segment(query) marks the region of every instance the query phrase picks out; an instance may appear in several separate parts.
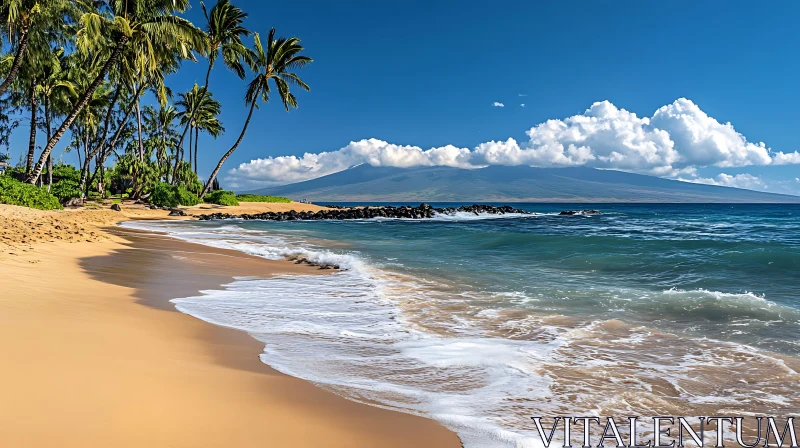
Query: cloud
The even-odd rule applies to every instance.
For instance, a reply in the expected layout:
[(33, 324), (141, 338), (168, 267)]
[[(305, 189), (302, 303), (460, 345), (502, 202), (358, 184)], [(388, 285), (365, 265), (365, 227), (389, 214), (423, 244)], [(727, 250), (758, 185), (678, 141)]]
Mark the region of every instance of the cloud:
[(800, 153), (796, 152), (789, 153), (778, 152), (774, 154), (772, 162), (773, 166), (774, 165), (800, 164)]
[(525, 103), (521, 103), (520, 106), (521, 107), (525, 108), (523, 107), (525, 107)]
[(498, 102), (494, 102), (493, 105), (495, 107), (505, 107), (503, 103)]
[(763, 182), (761, 178), (745, 173), (744, 174), (730, 175), (725, 173), (721, 173), (715, 178), (700, 178), (688, 180), (690, 182), (739, 188), (748, 189), (768, 189), (767, 185)]
[[(626, 171), (677, 179), (733, 186), (744, 185), (748, 182), (758, 188), (757, 178), (749, 179), (740, 175), (698, 180), (697, 169), (704, 167), (726, 168), (759, 165), (800, 164), (800, 153), (773, 152), (763, 143), (750, 142), (729, 123), (721, 123), (708, 115), (690, 100), (682, 98), (660, 108), (650, 117), (640, 117), (607, 101), (596, 102), (583, 113), (563, 119), (552, 119), (531, 128), (526, 132), (528, 140), (520, 143), (513, 139), (484, 142), (473, 148), (459, 148), (451, 145), (427, 149), (414, 146), (397, 145), (376, 139), (359, 140), (335, 151), (251, 160), (229, 171), (226, 179), (235, 188), (285, 184), (327, 175), (363, 163), (375, 166), (411, 167), (418, 166), (447, 166), (463, 168), (477, 168), (489, 165), (525, 165), (543, 167), (585, 166)], [(493, 103), (498, 107), (504, 107), (503, 103)]]
[(430, 166), (447, 166), (463, 168), (478, 168), (468, 162), (471, 155), (469, 149), (456, 147), (451, 145), (423, 150), (419, 147), (395, 145), (376, 139), (367, 139), (352, 143), (336, 151), (317, 153), (305, 153), (302, 157), (290, 156), (272, 157), (264, 159), (256, 159), (232, 169), (226, 179), (232, 182), (232, 187), (281, 185), (311, 179), (340, 171), (364, 163), (374, 166), (403, 167)]
[(800, 183), (800, 178), (797, 178), (796, 176), (795, 181), (796, 182)]
[(524, 94), (520, 93), (519, 95), (518, 93), (519, 97), (526, 97), (527, 95), (528, 94)]

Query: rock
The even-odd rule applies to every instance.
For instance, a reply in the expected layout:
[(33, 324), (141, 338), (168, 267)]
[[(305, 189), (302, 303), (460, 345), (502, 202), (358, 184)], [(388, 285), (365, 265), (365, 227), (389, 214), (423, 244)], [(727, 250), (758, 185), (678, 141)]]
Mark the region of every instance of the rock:
[(177, 209), (171, 209), (169, 215), (167, 216), (186, 216), (186, 214), (183, 210)]
[(64, 206), (69, 207), (74, 207), (81, 206), (84, 204), (84, 200), (81, 198), (74, 198), (70, 199), (64, 203)]
[(121, 211), (121, 207), (120, 204), (114, 203), (110, 208), (111, 210), (118, 211), (118, 212)]
[(315, 212), (299, 212), (295, 211), (281, 212), (268, 212), (256, 214), (244, 214), (239, 216), (227, 214), (215, 213), (207, 215), (199, 215), (199, 220), (209, 220), (238, 218), (246, 220), (265, 220), (284, 221), (307, 220), (341, 220), (387, 218), (420, 219), (429, 219), (434, 217), (438, 214), (444, 214), (453, 215), (458, 212), (467, 212), (475, 215), (486, 214), (505, 214), (509, 213), (524, 214), (531, 214), (526, 211), (507, 206), (496, 207), (496, 206), (478, 204), (456, 208), (436, 208), (424, 203), (417, 207), (403, 206), (399, 207), (391, 206), (369, 206), (361, 208), (337, 206), (333, 206), (328, 210), (322, 210)]

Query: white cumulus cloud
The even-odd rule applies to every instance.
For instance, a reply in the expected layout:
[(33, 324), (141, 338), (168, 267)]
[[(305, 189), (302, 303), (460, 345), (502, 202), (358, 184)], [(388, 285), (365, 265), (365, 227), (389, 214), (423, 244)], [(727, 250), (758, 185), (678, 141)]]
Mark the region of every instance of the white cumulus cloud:
[(494, 102), (493, 105), (495, 107), (504, 107), (504, 104), (499, 102)]
[(796, 152), (788, 153), (778, 152), (773, 155), (772, 165), (777, 165), (800, 164), (800, 153)]
[(747, 189), (768, 189), (767, 185), (763, 182), (761, 178), (745, 173), (744, 174), (730, 175), (725, 173), (721, 173), (715, 178), (698, 178), (690, 180), (691, 182), (740, 188)]
[[(526, 132), (528, 139), (522, 143), (510, 138), (504, 141), (489, 141), (472, 148), (461, 148), (450, 145), (426, 149), (416, 146), (398, 145), (376, 139), (360, 140), (334, 151), (257, 159), (240, 165), (229, 171), (226, 178), (234, 188), (285, 184), (320, 177), (360, 164), (397, 167), (444, 166), (463, 168), (478, 168), (490, 165), (525, 165), (541, 167), (580, 166), (613, 169), (728, 186), (743, 186), (749, 182), (755, 189), (764, 187), (760, 179), (753, 177), (721, 175), (716, 178), (698, 179), (696, 168), (707, 167), (731, 168), (758, 165), (800, 164), (800, 152), (773, 152), (763, 143), (750, 142), (729, 123), (722, 123), (707, 114), (689, 99), (681, 98), (656, 110), (651, 117), (640, 117), (607, 101), (596, 102), (583, 113), (562, 119), (552, 119), (531, 128)], [(504, 107), (502, 103), (495, 102), (493, 106)]]
[(521, 103), (520, 106), (521, 107), (525, 108), (523, 107), (525, 107), (525, 103)]

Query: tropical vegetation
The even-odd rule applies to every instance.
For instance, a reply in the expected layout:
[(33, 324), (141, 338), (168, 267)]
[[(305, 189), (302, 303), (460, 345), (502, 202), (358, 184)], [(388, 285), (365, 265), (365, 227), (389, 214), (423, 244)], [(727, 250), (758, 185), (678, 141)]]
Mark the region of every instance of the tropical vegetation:
[[(29, 194), (39, 208), (51, 208), (53, 198), (62, 204), (76, 198), (106, 198), (117, 194), (163, 206), (190, 205), (206, 198), (209, 203), (234, 204), (243, 199), (228, 191), (219, 191), (219, 171), (245, 138), (256, 108), (269, 102), (274, 92), (286, 111), (299, 106), (292, 88), (310, 90), (297, 72), (310, 62), (297, 37), (277, 37), (274, 29), (268, 30), (265, 42), (247, 23), (248, 14), (228, 0), (219, 0), (212, 8), (199, 1), (205, 23), (194, 24), (183, 15), (190, 8), (190, 0), (1, 0), (0, 5), (0, 146), (6, 160), (10, 149), (19, 162), (2, 176), (4, 192), (1, 201), (19, 201), (19, 194)], [(246, 82), (244, 104), (215, 97), (210, 83), (212, 70), (221, 66)], [(215, 139), (227, 131), (220, 118), (223, 108), (244, 106), (248, 112), (244, 123), (227, 123), (239, 129), (235, 143), (223, 151), (200, 143), (203, 134)], [(180, 86), (169, 82), (170, 76), (189, 64), (203, 63), (207, 64), (204, 83)], [(202, 156), (220, 159), (208, 177), (200, 178), (198, 159)], [(10, 135), (17, 128), (26, 129), (27, 144), (11, 146)], [(67, 156), (73, 163), (62, 163)]]
[(293, 202), (289, 198), (277, 196), (270, 196), (250, 194), (240, 194), (236, 196), (238, 201), (243, 202), (257, 202), (280, 203), (288, 203)]

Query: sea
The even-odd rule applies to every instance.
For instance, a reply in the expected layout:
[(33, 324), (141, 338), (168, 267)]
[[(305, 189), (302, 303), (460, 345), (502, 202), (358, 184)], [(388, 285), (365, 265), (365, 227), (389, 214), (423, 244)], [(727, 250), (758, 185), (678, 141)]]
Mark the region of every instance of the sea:
[[(242, 277), (220, 288), (172, 300), (179, 311), (212, 323), (244, 331), (265, 344), (260, 360), (281, 372), (307, 380), (354, 401), (432, 418), (457, 433), (466, 447), (541, 447), (531, 416), (622, 416), (797, 415), (800, 407), (800, 205), (694, 204), (543, 204), (511, 204), (532, 214), (484, 215), (461, 213), (426, 219), (376, 219), (341, 221), (135, 221), (125, 226), (163, 232), (181, 240), (234, 250), (270, 259), (301, 258), (341, 269), (329, 275), (300, 275), (265, 278)], [(560, 210), (598, 209), (601, 215), (559, 215)], [(463, 205), (431, 203), (435, 208)]]

